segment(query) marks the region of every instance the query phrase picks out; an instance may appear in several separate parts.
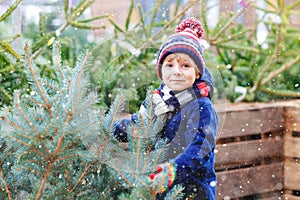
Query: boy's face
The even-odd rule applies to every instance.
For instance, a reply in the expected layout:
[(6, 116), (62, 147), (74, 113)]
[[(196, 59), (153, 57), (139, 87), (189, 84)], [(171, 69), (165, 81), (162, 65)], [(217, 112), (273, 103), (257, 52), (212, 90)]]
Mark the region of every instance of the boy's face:
[(176, 91), (182, 91), (192, 86), (195, 80), (196, 79), (200, 77), (197, 67), (195, 63), (187, 54), (181, 53), (175, 53), (167, 56), (162, 65), (161, 74), (162, 72), (162, 79), (163, 81), (171, 90)]

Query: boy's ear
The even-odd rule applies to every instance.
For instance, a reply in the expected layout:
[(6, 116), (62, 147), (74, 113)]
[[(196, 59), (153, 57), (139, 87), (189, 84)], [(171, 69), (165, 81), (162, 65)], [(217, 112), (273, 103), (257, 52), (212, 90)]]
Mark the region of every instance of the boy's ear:
[(199, 79), (200, 78), (200, 74), (196, 69), (196, 79)]

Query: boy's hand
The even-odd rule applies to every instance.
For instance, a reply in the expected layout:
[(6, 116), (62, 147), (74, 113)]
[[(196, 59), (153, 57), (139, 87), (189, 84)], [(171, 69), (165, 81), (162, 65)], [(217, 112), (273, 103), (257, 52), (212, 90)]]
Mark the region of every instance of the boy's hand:
[(168, 188), (166, 187), (170, 187), (174, 181), (176, 177), (176, 167), (171, 163), (165, 163), (160, 165), (156, 168), (156, 172), (149, 175), (149, 177), (152, 181), (152, 186), (158, 190), (160, 194), (161, 193), (163, 192)]

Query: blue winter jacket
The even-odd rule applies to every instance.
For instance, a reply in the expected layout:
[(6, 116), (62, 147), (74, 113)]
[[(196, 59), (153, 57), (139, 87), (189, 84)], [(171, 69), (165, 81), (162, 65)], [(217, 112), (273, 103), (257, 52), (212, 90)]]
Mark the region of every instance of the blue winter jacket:
[[(216, 141), (216, 134), (218, 121), (217, 116), (210, 98), (206, 97), (201, 97), (191, 101), (182, 108), (168, 114), (168, 118), (163, 129), (163, 137), (169, 140), (170, 147), (167, 153), (167, 159), (170, 159), (177, 164), (176, 178), (174, 183), (163, 193), (157, 195), (157, 199), (163, 199), (166, 193), (176, 184), (180, 184), (184, 187), (185, 199), (191, 195), (194, 199), (205, 200), (214, 200), (216, 197), (216, 175), (214, 169), (214, 152)], [(126, 125), (137, 117), (133, 115), (132, 119), (126, 119), (120, 122), (116, 127), (116, 134), (118, 139), (122, 141), (126, 141)], [(212, 84), (210, 73), (205, 78), (210, 78)]]
[[(216, 181), (216, 177), (214, 169), (214, 152), (216, 140), (216, 136), (217, 124), (218, 122), (216, 113), (209, 98), (200, 98), (192, 101), (172, 116), (165, 128), (165, 137), (171, 140), (170, 143), (170, 148), (167, 155), (170, 158), (177, 164), (177, 177), (173, 185), (180, 184), (185, 187), (184, 193), (186, 194), (186, 197), (191, 194), (195, 193), (195, 199), (203, 200), (204, 199), (215, 200)], [(164, 193), (158, 196), (164, 196)]]

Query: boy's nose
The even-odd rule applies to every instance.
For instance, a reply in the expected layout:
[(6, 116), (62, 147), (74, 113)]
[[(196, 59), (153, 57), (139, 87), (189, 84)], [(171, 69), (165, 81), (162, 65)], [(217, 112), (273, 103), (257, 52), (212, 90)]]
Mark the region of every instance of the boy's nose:
[(179, 64), (176, 63), (173, 68), (174, 75), (175, 74), (180, 74), (181, 72)]

